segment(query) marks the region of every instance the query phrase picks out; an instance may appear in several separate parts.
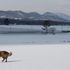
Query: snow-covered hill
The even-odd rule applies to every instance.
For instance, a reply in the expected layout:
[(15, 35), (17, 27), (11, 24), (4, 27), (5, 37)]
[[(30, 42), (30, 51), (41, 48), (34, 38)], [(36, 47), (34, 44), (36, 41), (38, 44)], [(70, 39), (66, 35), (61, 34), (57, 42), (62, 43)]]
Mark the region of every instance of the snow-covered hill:
[(24, 19), (28, 20), (26, 19), (39, 20), (46, 20), (44, 19), (52, 20), (65, 21), (70, 21), (70, 16), (67, 15), (62, 13), (61, 15), (61, 13), (57, 14), (59, 13), (47, 12), (43, 14), (40, 14), (36, 12), (32, 12), (28, 13), (20, 11), (0, 11), (0, 18), (12, 18), (16, 19), (14, 18), (19, 19)]

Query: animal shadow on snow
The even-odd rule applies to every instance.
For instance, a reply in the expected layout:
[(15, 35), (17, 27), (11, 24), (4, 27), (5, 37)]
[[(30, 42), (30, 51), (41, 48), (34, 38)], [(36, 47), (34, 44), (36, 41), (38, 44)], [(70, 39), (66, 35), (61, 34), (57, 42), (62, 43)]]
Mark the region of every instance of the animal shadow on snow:
[(11, 61), (6, 61), (9, 62), (21, 62), (21, 60), (9, 60)]
[(17, 62), (21, 62), (21, 60), (9, 60), (6, 62), (0, 62), (1, 63), (12, 63)]

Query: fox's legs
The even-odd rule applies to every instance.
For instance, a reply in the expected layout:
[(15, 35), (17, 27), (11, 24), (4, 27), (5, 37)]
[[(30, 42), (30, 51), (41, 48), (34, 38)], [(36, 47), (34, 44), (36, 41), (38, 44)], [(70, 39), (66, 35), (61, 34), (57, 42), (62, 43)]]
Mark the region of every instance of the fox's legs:
[(5, 62), (7, 62), (7, 57), (6, 60)]
[(4, 58), (3, 58), (2, 62), (6, 59)]
[[(4, 61), (7, 62), (7, 59), (8, 58), (3, 58), (2, 62), (4, 62)], [(6, 61), (5, 61), (5, 60), (6, 60)]]

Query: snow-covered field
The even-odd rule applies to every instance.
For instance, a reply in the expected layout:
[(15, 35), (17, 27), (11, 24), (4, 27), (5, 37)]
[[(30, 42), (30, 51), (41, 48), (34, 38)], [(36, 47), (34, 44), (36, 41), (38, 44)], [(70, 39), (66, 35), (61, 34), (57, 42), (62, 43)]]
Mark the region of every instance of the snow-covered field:
[(54, 34), (37, 34), (33, 33), (35, 34), (31, 33), (25, 33), (21, 34), (0, 34), (0, 42), (1, 46), (3, 43), (3, 45), (8, 44), (12, 45), (13, 44), (24, 44), (22, 45), (27, 44), (61, 44), (70, 43), (70, 33), (63, 33), (52, 35)]
[[(11, 32), (15, 33), (19, 32), (19, 33), (23, 32), (27, 32), (38, 33), (36, 32), (40, 33), (43, 32), (43, 28), (42, 30), (43, 26), (41, 25), (0, 25), (0, 33), (13, 33)], [(58, 31), (65, 30), (70, 30), (70, 26), (51, 26), (48, 28), (54, 28)]]
[(19, 32), (27, 32), (25, 31), (29, 32), (27, 31), (32, 32), (34, 31), (35, 32), (39, 32), (43, 31), (41, 27), (43, 26), (33, 25), (0, 25), (0, 33), (9, 33), (14, 32), (12, 33)]
[[(10, 34), (12, 33), (2, 34), (0, 34), (0, 50), (6, 50), (10, 52), (11, 50), (13, 53), (13, 55), (12, 56), (8, 58), (8, 62), (6, 63), (7, 62), (2, 62), (1, 60), (2, 60), (0, 57), (0, 67), (1, 70), (70, 70), (70, 33), (57, 33), (53, 35), (54, 34), (49, 34), (39, 33), (35, 32), (37, 33), (18, 33), (12, 34), (14, 33)], [(34, 32), (35, 31), (39, 30), (38, 28), (37, 30), (35, 26)], [(26, 27), (29, 28), (27, 29), (31, 31), (31, 26), (30, 28)], [(2, 27), (6, 28), (4, 26)], [(15, 31), (17, 29), (16, 27)], [(19, 28), (18, 28), (19, 30), (21, 29)], [(5, 30), (7, 29), (3, 29)], [(59, 30), (59, 27), (58, 28)], [(10, 29), (11, 31), (11, 28)]]
[(0, 59), (0, 69), (3, 70), (70, 70), (70, 44), (50, 44), (52, 45), (48, 44), (50, 45), (0, 45), (0, 50), (5, 50), (14, 52), (13, 53), (13, 55), (12, 56), (8, 58), (8, 62), (7, 63), (5, 62), (1, 62), (2, 59)]

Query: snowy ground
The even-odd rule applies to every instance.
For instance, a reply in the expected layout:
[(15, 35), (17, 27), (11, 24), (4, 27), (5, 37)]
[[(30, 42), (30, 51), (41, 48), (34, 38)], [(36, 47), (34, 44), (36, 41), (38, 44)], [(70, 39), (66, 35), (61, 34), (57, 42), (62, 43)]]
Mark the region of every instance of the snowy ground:
[[(41, 25), (0, 25), (0, 33), (20, 33), (24, 32), (22, 33), (30, 32), (35, 33), (39, 33), (43, 32), (43, 29), (41, 28), (45, 28)], [(65, 30), (70, 30), (70, 26), (51, 26), (47, 28), (51, 29), (49, 28), (55, 28), (57, 32), (58, 31)]]
[(14, 52), (12, 53), (14, 54), (10, 57), (9, 58), (7, 63), (5, 62), (1, 62), (1, 58), (0, 61), (0, 69), (3, 70), (70, 70), (70, 44), (55, 44), (51, 45), (0, 45), (0, 50), (5, 50)]
[[(70, 33), (62, 33), (60, 32), (58, 31), (64, 30), (70, 30), (70, 26), (56, 26), (58, 27), (54, 26), (54, 28), (56, 28), (56, 32), (57, 30), (58, 32), (57, 32), (53, 35), (54, 34), (45, 34), (43, 30), (42, 29), (43, 26), (33, 25), (28, 25), (30, 26), (26, 25), (10, 25), (8, 26), (4, 25), (0, 25), (0, 44), (11, 44), (9, 45), (14, 44), (56, 44), (56, 43), (58, 44), (62, 43), (60, 44), (66, 43), (70, 43)], [(53, 26), (52, 26), (49, 28), (53, 27)], [(13, 32), (15, 33), (12, 33)]]
[(3, 43), (3, 45), (8, 44), (12, 45), (13, 44), (24, 44), (22, 45), (27, 44), (61, 44), (70, 43), (70, 33), (63, 33), (52, 35), (54, 34), (39, 34), (33, 33), (35, 34), (31, 33), (25, 33), (21, 34), (0, 34), (0, 42), (1, 46)]
[[(0, 34), (0, 50), (5, 50), (14, 52), (13, 53), (13, 55), (12, 56), (8, 58), (8, 62), (6, 63), (7, 62), (3, 62), (1, 61), (2, 59), (0, 58), (0, 69), (3, 70), (70, 70), (70, 33), (58, 33), (54, 35), (52, 34), (36, 33), (38, 32), (34, 33), (26, 33), (10, 34), (12, 33), (8, 34)], [(30, 29), (31, 31), (30, 27), (28, 30)]]

